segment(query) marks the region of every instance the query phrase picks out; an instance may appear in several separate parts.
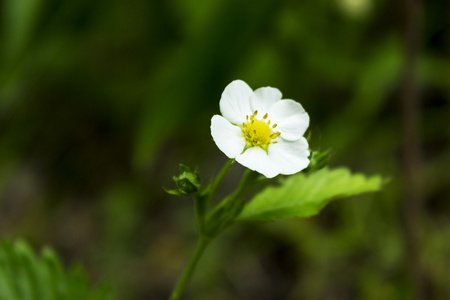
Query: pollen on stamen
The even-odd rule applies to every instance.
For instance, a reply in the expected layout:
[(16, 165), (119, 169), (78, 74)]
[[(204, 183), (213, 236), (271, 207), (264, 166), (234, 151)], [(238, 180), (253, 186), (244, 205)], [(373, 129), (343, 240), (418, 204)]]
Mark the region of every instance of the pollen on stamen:
[(267, 112), (261, 119), (257, 118), (258, 111), (256, 110), (251, 114), (246, 116), (246, 121), (242, 124), (241, 128), (243, 131), (246, 142), (246, 147), (260, 147), (267, 152), (271, 144), (275, 144), (277, 138), (281, 134), (278, 132), (274, 132), (273, 130), (278, 124), (272, 124)]
[(273, 133), (269, 135), (269, 138), (274, 139), (281, 135), (281, 132), (276, 132), (278, 133)]

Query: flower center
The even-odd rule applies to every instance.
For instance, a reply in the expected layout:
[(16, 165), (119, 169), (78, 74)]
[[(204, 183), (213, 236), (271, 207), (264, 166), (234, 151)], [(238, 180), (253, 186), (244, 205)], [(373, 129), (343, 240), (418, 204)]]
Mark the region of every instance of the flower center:
[(267, 113), (263, 116), (262, 120), (258, 120), (255, 118), (258, 112), (259, 111), (255, 111), (251, 116), (246, 115), (246, 122), (242, 124), (241, 128), (243, 132), (246, 142), (245, 146), (244, 151), (249, 148), (257, 146), (263, 148), (267, 153), (269, 145), (277, 143), (276, 138), (282, 133), (278, 132), (273, 132), (273, 129), (277, 127), (277, 123), (270, 126), (271, 121), (267, 119), (269, 118)]

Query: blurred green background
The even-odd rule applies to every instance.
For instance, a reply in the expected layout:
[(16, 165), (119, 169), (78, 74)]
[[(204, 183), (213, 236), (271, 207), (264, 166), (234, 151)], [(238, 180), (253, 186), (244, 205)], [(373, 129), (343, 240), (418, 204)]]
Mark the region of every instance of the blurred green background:
[[(118, 299), (166, 299), (192, 252), (196, 236), (192, 201), (166, 195), (161, 187), (173, 188), (172, 176), (178, 172), (178, 162), (198, 167), (205, 180), (219, 170), (226, 158), (213, 143), (209, 130), (211, 115), (219, 113), (219, 98), (226, 85), (236, 78), (246, 81), (253, 89), (263, 86), (278, 87), (286, 98), (298, 100), (310, 115), (311, 149), (333, 149), (331, 166), (348, 166), (354, 171), (385, 176), (391, 180), (381, 193), (331, 203), (315, 218), (235, 225), (213, 243), (207, 251), (185, 295), (185, 299), (450, 299), (450, 145), (448, 141), (450, 134), (450, 1), (429, 0), (419, 10), (419, 22), (412, 29), (419, 42), (416, 63), (417, 90), (420, 97), (418, 127), (412, 132), (420, 141), (412, 152), (420, 150), (420, 160), (415, 169), (418, 210), (409, 210), (407, 172), (402, 163), (409, 152), (403, 144), (407, 116), (402, 105), (404, 87), (413, 89), (405, 79), (405, 55), (411, 47), (407, 45), (408, 2), (380, 0), (271, 0), (249, 1), (227, 0), (128, 0), (0, 0), (0, 237), (24, 237), (37, 248), (48, 244), (63, 256), (65, 263), (80, 262), (88, 269), (93, 282), (108, 281), (113, 285)], [(226, 179), (221, 194), (230, 190), (244, 169), (235, 165)]]

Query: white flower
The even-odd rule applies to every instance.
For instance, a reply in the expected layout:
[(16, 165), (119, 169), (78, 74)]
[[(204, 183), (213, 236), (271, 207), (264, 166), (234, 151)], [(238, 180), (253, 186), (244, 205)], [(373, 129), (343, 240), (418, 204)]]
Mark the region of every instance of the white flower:
[(223, 92), (219, 103), (222, 116), (214, 115), (211, 121), (211, 134), (218, 148), (227, 156), (234, 159), (244, 166), (260, 173), (269, 179), (279, 174), (294, 174), (306, 168), (309, 163), (308, 143), (303, 136), (309, 124), (309, 116), (298, 102), (291, 100), (282, 100), (282, 94), (278, 89), (270, 87), (260, 88), (254, 91), (244, 82), (240, 80), (235, 80), (228, 85)]

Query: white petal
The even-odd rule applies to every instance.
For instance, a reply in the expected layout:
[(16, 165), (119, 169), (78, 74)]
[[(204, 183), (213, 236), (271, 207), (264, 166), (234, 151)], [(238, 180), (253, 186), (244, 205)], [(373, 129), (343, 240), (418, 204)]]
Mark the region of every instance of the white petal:
[(309, 164), (309, 158), (308, 144), (305, 138), (303, 137), (296, 141), (286, 141), (280, 138), (278, 139), (278, 143), (270, 145), (268, 149), (268, 155), (274, 165), (276, 165), (279, 169), (279, 173), (287, 175), (296, 173), (306, 168)]
[(273, 163), (267, 154), (262, 148), (258, 147), (252, 147), (247, 149), (244, 153), (236, 157), (236, 161), (237, 161), (244, 166), (261, 174), (268, 178), (272, 178), (280, 173), (277, 167)]
[(242, 131), (240, 127), (233, 125), (223, 117), (218, 115), (213, 115), (211, 122), (211, 134), (215, 142), (218, 147), (226, 156), (230, 158), (234, 158), (242, 152), (245, 146), (245, 139)]
[(277, 124), (277, 130), (281, 132), (281, 137), (286, 140), (291, 141), (297, 140), (302, 137), (309, 125), (309, 117), (301, 105), (301, 104), (293, 100), (282, 100), (275, 103), (270, 109), (268, 113), (272, 124)]
[(257, 116), (261, 117), (268, 112), (270, 107), (277, 102), (281, 100), (282, 96), (281, 92), (278, 89), (270, 87), (263, 87), (254, 91), (251, 96), (250, 101), (251, 107), (253, 112), (257, 109), (260, 114)]
[(250, 106), (250, 97), (253, 92), (251, 88), (242, 80), (235, 80), (227, 86), (222, 94), (219, 104), (222, 115), (233, 124), (240, 125), (246, 120), (246, 116), (253, 113)]

